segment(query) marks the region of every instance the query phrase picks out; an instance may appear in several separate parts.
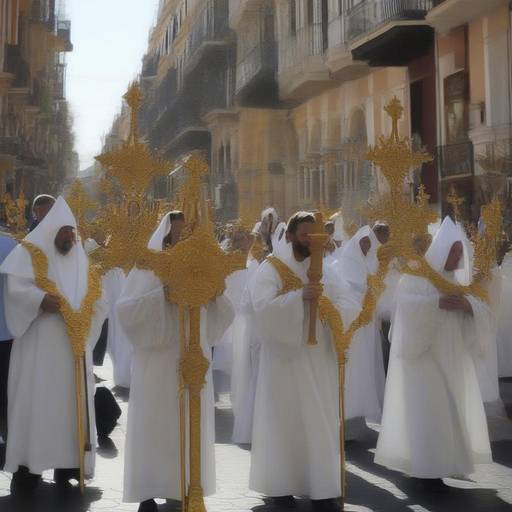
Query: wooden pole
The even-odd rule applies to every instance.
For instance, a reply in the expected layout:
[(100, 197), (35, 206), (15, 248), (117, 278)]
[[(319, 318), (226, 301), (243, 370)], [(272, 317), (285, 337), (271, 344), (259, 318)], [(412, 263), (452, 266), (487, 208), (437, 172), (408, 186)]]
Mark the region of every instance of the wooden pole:
[(344, 500), (346, 496), (346, 465), (345, 442), (345, 427), (344, 423), (345, 419), (344, 402), (345, 372), (345, 360), (338, 362), (339, 378), (339, 424), (340, 458), (340, 467), (341, 489), (341, 496)]
[(84, 434), (83, 416), (82, 395), (82, 356), (75, 357), (75, 389), (76, 407), (77, 437), (79, 460), (79, 469), (80, 473), (79, 482), (81, 492), (84, 492), (85, 486), (85, 457)]
[(317, 345), (316, 332), (319, 299), (322, 293), (322, 287), (321, 282), (323, 275), (323, 263), (325, 247), (329, 239), (329, 235), (325, 231), (323, 216), (319, 211), (315, 215), (315, 222), (313, 232), (309, 235), (311, 254), (311, 260), (308, 274), (309, 284), (317, 287), (317, 293), (314, 298), (310, 301), (310, 316), (308, 338), (308, 345)]
[[(186, 486), (187, 482), (186, 461), (186, 413), (185, 409), (186, 405), (186, 391), (185, 384), (181, 369), (181, 366), (178, 370), (179, 388), (179, 403), (180, 425), (180, 485), (182, 504), (182, 512), (186, 512), (187, 507)], [(180, 335), (180, 350), (181, 358), (185, 353), (187, 348), (186, 345), (186, 327), (185, 308), (180, 306), (179, 309)]]

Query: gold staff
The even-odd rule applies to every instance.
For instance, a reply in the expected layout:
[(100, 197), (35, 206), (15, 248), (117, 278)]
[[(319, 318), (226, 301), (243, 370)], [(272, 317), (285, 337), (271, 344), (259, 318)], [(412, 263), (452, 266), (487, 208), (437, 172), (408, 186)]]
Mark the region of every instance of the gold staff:
[(309, 236), (311, 247), (311, 255), (310, 266), (307, 274), (309, 280), (309, 284), (313, 287), (315, 294), (313, 298), (310, 302), (310, 317), (309, 326), (308, 345), (317, 345), (316, 332), (319, 299), (322, 294), (323, 288), (321, 282), (323, 274), (323, 263), (325, 246), (329, 239), (329, 235), (325, 231), (323, 216), (320, 211), (315, 214), (315, 222), (313, 231)]

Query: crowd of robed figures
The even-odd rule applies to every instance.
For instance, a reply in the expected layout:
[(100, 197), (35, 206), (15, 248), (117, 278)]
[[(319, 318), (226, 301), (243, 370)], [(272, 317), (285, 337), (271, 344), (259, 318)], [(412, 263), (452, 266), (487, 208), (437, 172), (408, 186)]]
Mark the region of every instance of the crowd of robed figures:
[[(201, 402), (201, 470), (204, 495), (215, 494), (215, 433), (213, 369), (230, 373), (234, 419), (233, 442), (251, 445), (250, 488), (273, 499), (281, 509), (293, 507), (296, 496), (309, 497), (315, 510), (341, 510), (341, 494), (338, 376), (336, 355), (328, 327), (317, 322), (317, 346), (308, 346), (309, 303), (315, 295), (307, 276), (310, 260), (310, 238), (315, 218), (308, 212), (297, 212), (287, 223), (279, 222), (276, 210), (267, 208), (253, 231), (267, 254), (281, 261), (304, 285), (288, 292), (271, 258), (248, 256), (247, 267), (227, 277), (225, 293), (200, 311), (201, 348), (210, 363)], [(372, 322), (356, 331), (347, 354), (344, 398), (346, 440), (362, 437), (369, 425), (380, 430), (374, 462), (411, 476), (427, 491), (443, 490), (442, 478), (468, 476), (477, 464), (491, 462), (490, 434), (496, 424), (508, 422), (499, 394), (498, 376), (512, 376), (512, 327), (505, 308), (512, 298), (512, 264), (508, 255), (494, 267), (492, 281), (486, 284), (491, 299), (487, 302), (471, 296), (445, 297), (425, 278), (400, 274), (392, 264)], [(114, 366), (114, 384), (130, 388), (124, 474), (124, 501), (140, 503), (140, 512), (157, 510), (155, 498), (181, 499), (179, 382), (177, 369), (180, 359), (179, 308), (169, 301), (165, 286), (152, 271), (133, 268), (127, 276), (118, 268), (103, 277), (103, 295), (95, 305), (86, 354), (89, 433), (94, 431), (94, 383), (92, 352), (108, 317), (107, 349)], [(8, 381), (8, 421), (5, 471), (13, 473), (11, 492), (16, 497), (34, 496), (43, 471), (53, 469), (58, 489), (69, 493), (78, 468), (73, 363), (73, 356), (57, 297), (45, 293), (37, 287), (32, 261), (26, 249), (5, 235), (1, 236), (4, 322), (2, 347), (12, 347)], [(323, 290), (348, 325), (361, 311), (369, 275), (377, 272), (377, 248), (388, 241), (389, 227), (383, 223), (362, 227), (352, 237), (346, 233), (341, 214), (325, 225), (331, 239), (323, 261)], [(98, 246), (94, 240), (81, 241), (76, 236), (76, 220), (64, 199), (44, 196), (34, 202), (35, 223), (25, 240), (37, 246), (48, 258), (48, 276), (73, 308), (79, 308), (88, 288), (88, 254)], [(432, 242), (416, 244), (434, 271), (455, 282), (468, 285), (472, 277), (472, 246), (460, 224), (447, 217), (434, 228)], [(164, 216), (147, 247), (161, 252), (179, 243), (185, 217), (176, 210)], [(219, 242), (224, 251), (249, 249), (248, 238), (232, 232)], [(86, 476), (94, 475), (94, 442), (86, 457)]]

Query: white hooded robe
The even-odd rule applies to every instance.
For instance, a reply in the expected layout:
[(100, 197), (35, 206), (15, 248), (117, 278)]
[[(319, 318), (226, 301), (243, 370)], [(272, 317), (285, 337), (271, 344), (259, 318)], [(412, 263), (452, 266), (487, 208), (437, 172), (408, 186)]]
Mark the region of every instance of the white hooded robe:
[[(31, 257), (25, 248), (20, 245), (9, 255), (0, 268), (0, 272), (7, 274), (5, 301), (7, 324), (14, 337), (10, 366), (8, 389), (8, 423), (9, 437), (7, 446), (5, 470), (15, 473), (20, 465), (27, 466), (32, 474), (39, 474), (48, 469), (78, 468), (79, 462), (76, 427), (74, 359), (64, 322), (60, 315), (42, 312), (40, 306), (45, 294), (35, 284)], [(76, 221), (65, 200), (61, 196), (36, 229), (25, 238), (44, 252), (48, 258), (49, 270), (48, 276), (74, 309), (78, 309), (87, 292), (89, 262), (81, 243), (77, 242), (67, 255), (61, 255), (55, 247), (54, 241), (58, 231), (65, 226), (76, 227)], [(90, 442), (93, 450), (86, 453), (86, 476), (93, 476), (95, 447), (94, 384), (92, 357), (92, 349), (98, 338), (107, 312), (107, 303), (102, 298), (96, 303), (87, 345), (86, 356)]]
[[(484, 353), (488, 341), (489, 306), (472, 296), (467, 297), (473, 307), (473, 316), (457, 311), (446, 311), (439, 308), (440, 293), (426, 278), (404, 275), (400, 281), (397, 292), (397, 304), (391, 336), (391, 351), (382, 423), (374, 462), (419, 478), (441, 478), (468, 474), (474, 472), (474, 464), (492, 462), (486, 419), (472, 352)], [(447, 216), (425, 257), (433, 269), (452, 279), (458, 278), (463, 283), (461, 274), (470, 274), (468, 248), (464, 247), (464, 263), (460, 271), (452, 273), (444, 272), (444, 266), (452, 245), (458, 241), (464, 242), (464, 235)]]
[[(117, 310), (122, 327), (134, 347), (133, 366), (127, 427), (124, 484), (124, 502), (140, 502), (154, 498), (181, 499), (180, 488), (180, 433), (178, 365), (181, 357), (180, 350), (179, 317), (178, 307), (166, 300), (162, 283), (153, 272), (134, 268), (130, 273), (122, 295), (117, 304)], [(210, 367), (201, 396), (201, 417), (202, 483), (204, 494), (209, 495), (215, 493), (215, 459), (214, 452), (215, 428), (213, 383)], [(201, 343), (204, 356), (211, 361), (211, 347), (220, 340), (233, 319), (233, 310), (229, 301), (222, 296), (211, 302), (201, 313)], [(170, 220), (167, 214), (154, 234), (148, 247), (155, 250), (162, 250), (163, 239), (170, 231)]]

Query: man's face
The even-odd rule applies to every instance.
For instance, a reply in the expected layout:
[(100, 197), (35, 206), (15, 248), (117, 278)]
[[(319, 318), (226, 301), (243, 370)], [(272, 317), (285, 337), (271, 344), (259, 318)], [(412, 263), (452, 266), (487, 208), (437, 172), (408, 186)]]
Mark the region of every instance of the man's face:
[(462, 257), (463, 253), (463, 247), (462, 242), (458, 241), (452, 245), (445, 264), (445, 271), (454, 271), (459, 267), (459, 263)]
[(172, 221), (171, 222), (171, 227), (169, 232), (166, 236), (163, 241), (163, 248), (173, 247), (179, 242), (182, 231), (185, 225), (185, 221), (181, 219), (177, 219)]
[(310, 241), (309, 234), (313, 231), (314, 225), (312, 222), (303, 222), (298, 225), (295, 234), (289, 234), (289, 240), (292, 244), (293, 251), (297, 254), (304, 258), (308, 258), (311, 254), (310, 247)]
[(390, 234), (388, 226), (382, 225), (380, 225), (375, 228), (374, 227), (374, 232), (379, 242), (383, 245), (387, 243), (389, 239), (390, 235)]
[(362, 238), (361, 238), (359, 242), (360, 248), (364, 256), (367, 256), (368, 253), (371, 248), (371, 242), (370, 237), (366, 236)]
[(54, 242), (57, 249), (59, 253), (63, 255), (67, 255), (71, 250), (76, 242), (76, 238), (74, 228), (70, 226), (64, 226), (59, 230), (57, 234)]
[(50, 211), (54, 204), (54, 202), (49, 201), (51, 202), (41, 204), (41, 205), (36, 206), (33, 208), (33, 212), (34, 216), (37, 220), (40, 223)]

